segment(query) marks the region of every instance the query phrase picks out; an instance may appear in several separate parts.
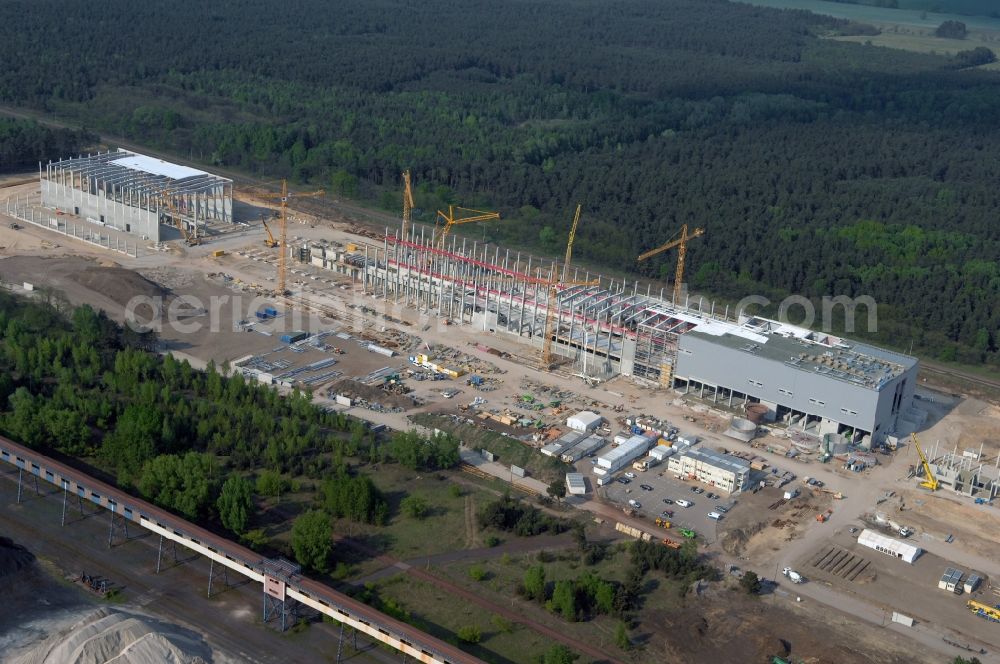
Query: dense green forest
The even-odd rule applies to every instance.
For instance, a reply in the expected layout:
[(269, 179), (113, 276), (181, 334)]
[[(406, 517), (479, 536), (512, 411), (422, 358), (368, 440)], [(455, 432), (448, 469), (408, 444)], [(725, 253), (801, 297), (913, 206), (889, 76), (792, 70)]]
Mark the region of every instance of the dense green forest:
[(378, 441), (362, 421), (315, 407), (307, 394), (297, 392), (283, 398), (276, 390), (222, 375), (214, 366), (200, 372), (166, 354), (163, 358), (150, 350), (154, 337), (135, 334), (87, 306), (70, 309), (56, 293), (41, 293), (49, 302), (23, 300), (0, 291), (0, 433), (33, 448), (85, 460), (110, 475), (121, 486), (195, 521), (218, 523), (239, 536), (252, 524), (252, 496), (279, 496), (290, 489), (289, 477), (304, 477), (316, 482), (315, 503), (330, 517), (383, 525), (390, 517), (387, 501), (358, 467), (364, 463), (395, 461), (414, 470), (446, 469), (458, 463), (458, 440), (444, 434), (428, 441), (412, 432), (401, 432), (388, 441)]
[(29, 121), (0, 118), (0, 174), (36, 168), (38, 163), (77, 153), (83, 148), (96, 142), (97, 137), (85, 131), (51, 128)]
[[(424, 221), (448, 201), (501, 210), (505, 220), (488, 228), (489, 239), (559, 254), (577, 201), (585, 208), (574, 254), (582, 261), (632, 271), (637, 253), (668, 240), (683, 222), (706, 227), (707, 235), (691, 244), (689, 276), (693, 288), (732, 300), (749, 294), (870, 295), (879, 303), (878, 330), (861, 336), (946, 359), (1000, 365), (1000, 227), (994, 221), (1000, 205), (1000, 73), (962, 66), (967, 61), (826, 40), (823, 35), (864, 32), (859, 26), (832, 18), (712, 0), (428, 0), (414, 5), (387, 0), (348, 0), (332, 5), (319, 0), (134, 3), (116, 0), (85, 4), (56, 0), (44, 3), (0, 2), (0, 33), (7, 45), (5, 66), (0, 72), (0, 103), (27, 105), (212, 164), (321, 184), (340, 194), (399, 209), (399, 172), (412, 168)], [(644, 276), (665, 277), (672, 270), (670, 255), (641, 265)]]

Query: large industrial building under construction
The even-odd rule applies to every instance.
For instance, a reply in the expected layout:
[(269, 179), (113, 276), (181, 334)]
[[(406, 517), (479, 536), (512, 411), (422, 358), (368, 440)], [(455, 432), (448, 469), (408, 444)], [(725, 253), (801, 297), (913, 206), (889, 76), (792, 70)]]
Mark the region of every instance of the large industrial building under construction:
[(513, 336), (542, 350), (546, 329), (551, 330), (550, 349), (553, 357), (586, 379), (603, 380), (622, 374), (656, 386), (678, 390), (735, 409), (754, 403), (767, 406), (765, 418), (815, 436), (836, 435), (866, 447), (906, 428), (906, 420), (916, 418), (912, 405), (917, 373), (917, 359), (827, 334), (757, 317), (737, 315), (737, 321), (709, 306), (675, 303), (648, 288), (575, 269), (561, 277), (556, 263), (453, 236), (444, 248), (415, 229), (406, 240), (388, 232), (382, 246), (350, 247), (336, 251), (319, 244), (311, 246), (312, 263), (356, 274), (365, 292), (393, 304), (416, 308), (429, 315), (479, 327), (486, 332)]
[(183, 228), (183, 233), (198, 237), (207, 222), (233, 223), (233, 181), (197, 169), (175, 164), (122, 149), (118, 150), (61, 160), (42, 165), (40, 169), (41, 200), (43, 206), (80, 217), (94, 223), (137, 235), (154, 242), (161, 241), (160, 224)]

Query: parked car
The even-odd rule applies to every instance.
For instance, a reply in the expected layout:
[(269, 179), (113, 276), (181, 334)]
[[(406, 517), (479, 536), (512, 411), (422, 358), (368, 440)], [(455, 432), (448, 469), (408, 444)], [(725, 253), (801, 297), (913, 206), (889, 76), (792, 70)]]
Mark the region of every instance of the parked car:
[(682, 499), (676, 500), (676, 504), (682, 507), (687, 508), (688, 508), (694, 505), (694, 503), (690, 501)]
[(712, 511), (707, 514), (708, 518), (710, 518), (718, 521), (722, 519), (722, 514), (716, 511)]
[(622, 477), (621, 477), (616, 480), (621, 484), (624, 485), (630, 484), (630, 480), (626, 478)]
[(706, 492), (706, 497), (712, 500), (717, 500), (722, 497), (712, 492), (708, 492), (707, 494)]
[(641, 484), (640, 487), (642, 490), (649, 491), (653, 491), (653, 487), (647, 484)]
[(728, 508), (724, 506), (720, 505), (715, 506), (716, 511), (717, 511), (724, 514), (728, 512)]
[(704, 493), (704, 489), (703, 489), (699, 487), (695, 487), (694, 490), (695, 493), (700, 494)]
[(630, 471), (625, 473), (624, 472), (624, 476), (629, 479), (634, 479), (636, 478), (636, 474)]
[(632, 499), (631, 498), (628, 502), (628, 504), (633, 508), (638, 509), (642, 506), (640, 502), (636, 500)]
[(590, 462), (592, 465), (596, 466), (597, 464), (598, 463), (596, 459), (591, 459)]
[(817, 480), (815, 482), (815, 486), (819, 488), (823, 488), (825, 485), (823, 481)]
[(664, 504), (668, 504), (669, 505), (674, 503), (674, 501), (670, 498), (663, 498), (662, 501)]
[(690, 487), (690, 489), (692, 492), (696, 493), (698, 492), (698, 488), (699, 487), (694, 486)]

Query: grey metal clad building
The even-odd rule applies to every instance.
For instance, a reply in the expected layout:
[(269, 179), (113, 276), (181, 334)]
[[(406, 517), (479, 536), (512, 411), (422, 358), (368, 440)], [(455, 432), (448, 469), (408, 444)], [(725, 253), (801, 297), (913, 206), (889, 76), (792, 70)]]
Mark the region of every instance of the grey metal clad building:
[[(61, 160), (43, 165), (40, 171), (42, 206), (78, 216), (93, 223), (138, 235), (153, 241), (160, 241), (160, 223), (176, 226), (179, 220), (189, 230), (200, 236), (200, 226), (213, 221), (232, 223), (233, 181), (199, 170), (121, 149), (114, 151)], [(172, 219), (164, 200), (167, 195), (180, 219)]]
[(674, 379), (676, 387), (731, 405), (756, 401), (769, 407), (768, 419), (786, 422), (792, 427), (819, 435), (842, 434), (857, 442), (882, 442), (886, 435), (897, 431), (903, 418), (912, 405), (918, 365), (916, 358), (817, 332), (756, 317), (748, 317), (739, 325), (714, 323), (690, 331), (680, 337)]

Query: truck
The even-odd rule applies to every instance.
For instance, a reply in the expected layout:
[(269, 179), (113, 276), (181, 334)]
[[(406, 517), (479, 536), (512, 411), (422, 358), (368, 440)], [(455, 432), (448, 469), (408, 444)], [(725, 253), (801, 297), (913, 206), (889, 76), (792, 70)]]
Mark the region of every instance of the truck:
[(648, 456), (635, 461), (632, 465), (633, 469), (643, 473), (659, 463), (659, 459), (651, 456)]
[(783, 575), (790, 579), (794, 584), (799, 584), (804, 582), (804, 578), (798, 573), (788, 566), (783, 569)]
[(642, 541), (650, 541), (653, 537), (649, 534), (639, 529), (617, 521), (615, 528), (618, 532), (622, 532)]
[(905, 538), (910, 536), (915, 532), (913, 528), (908, 526), (898, 524), (898, 523), (890, 519), (887, 524), (901, 537)]

